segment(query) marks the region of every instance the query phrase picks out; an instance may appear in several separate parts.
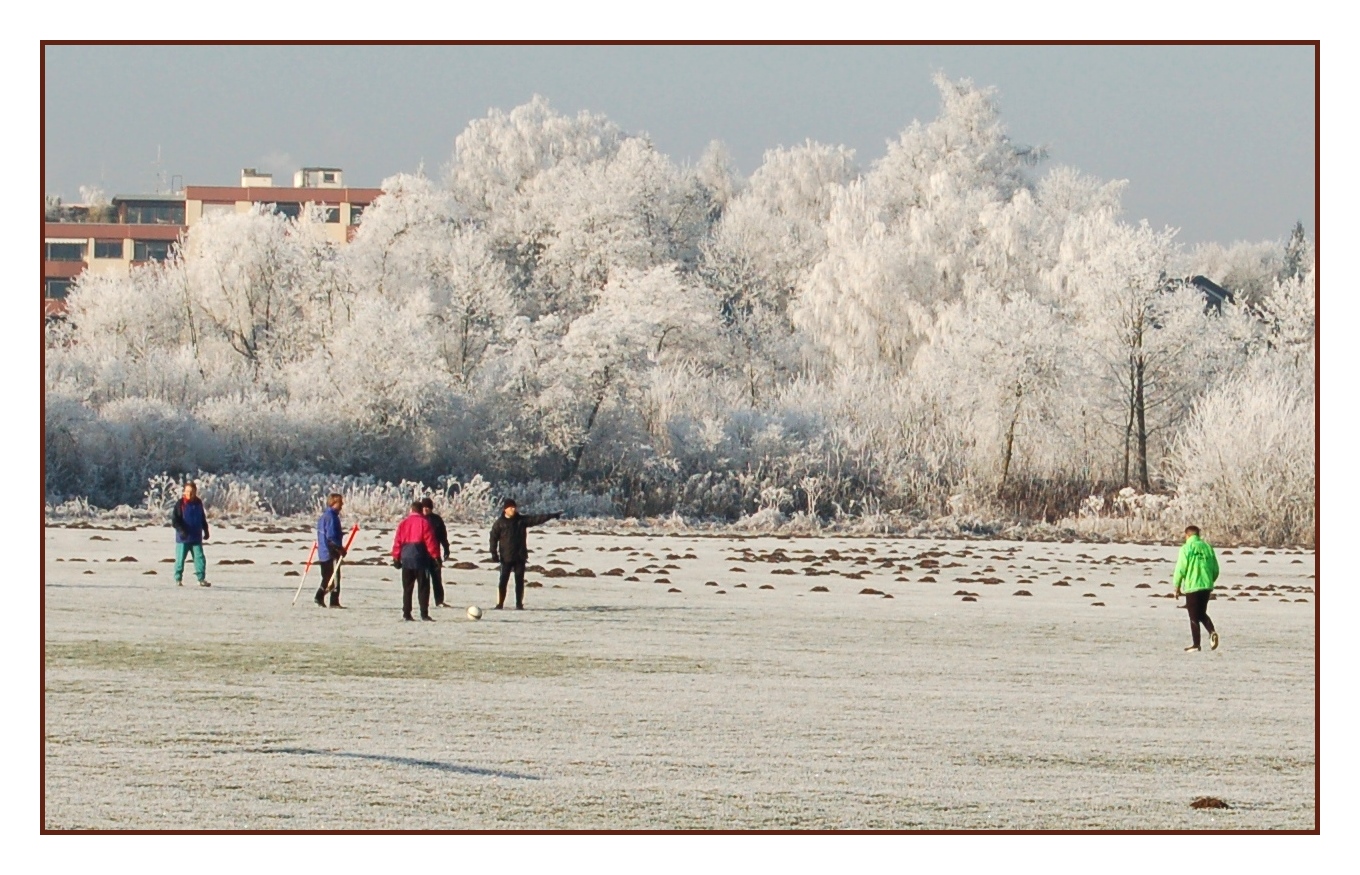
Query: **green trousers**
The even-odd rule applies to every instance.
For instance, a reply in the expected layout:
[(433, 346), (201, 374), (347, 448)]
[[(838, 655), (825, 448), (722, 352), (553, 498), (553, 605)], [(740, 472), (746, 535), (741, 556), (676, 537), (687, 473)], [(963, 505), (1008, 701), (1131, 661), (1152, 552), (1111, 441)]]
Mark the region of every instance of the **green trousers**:
[(176, 543), (176, 549), (174, 571), (174, 578), (177, 583), (182, 581), (186, 555), (192, 552), (195, 576), (201, 583), (206, 577), (206, 561), (202, 544), (190, 544)]

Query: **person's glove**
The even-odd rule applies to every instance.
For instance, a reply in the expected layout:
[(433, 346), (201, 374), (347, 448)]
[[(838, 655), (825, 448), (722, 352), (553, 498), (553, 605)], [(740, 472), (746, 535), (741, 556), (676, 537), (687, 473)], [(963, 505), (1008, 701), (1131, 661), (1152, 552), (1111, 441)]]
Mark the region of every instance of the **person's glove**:
[(490, 559), (492, 561), (498, 563), (500, 562), (500, 558), (498, 554), (492, 552)]
[(400, 559), (395, 558), (391, 560), (392, 567), (395, 569), (401, 569), (401, 563)]

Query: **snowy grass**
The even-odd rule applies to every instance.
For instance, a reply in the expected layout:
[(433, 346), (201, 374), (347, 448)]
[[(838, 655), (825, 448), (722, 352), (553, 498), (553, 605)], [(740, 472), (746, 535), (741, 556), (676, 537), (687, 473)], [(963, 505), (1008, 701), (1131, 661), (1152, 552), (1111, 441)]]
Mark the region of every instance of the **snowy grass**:
[[(1311, 829), (1314, 825), (1314, 555), (1300, 550), (1225, 550), (1223, 580), (1210, 610), (1224, 639), (1217, 653), (1183, 654), (1189, 629), (1168, 593), (1173, 547), (850, 536), (744, 536), (637, 525), (608, 534), (559, 520), (533, 532), (528, 610), (490, 611), (473, 623), (462, 608), (495, 601), (483, 526), (452, 526), (447, 609), (432, 623), (399, 622), (400, 587), (384, 561), (391, 525), (361, 528), (342, 586), (345, 612), (312, 606), (315, 570), (298, 605), (289, 606), (310, 544), (309, 522), (281, 525), (220, 523), (207, 547), (211, 588), (172, 585), (169, 529), (90, 521), (45, 529), (45, 826), (56, 829)], [(1188, 806), (1207, 794), (1233, 807), (1200, 811)]]
[(46, 652), (49, 669), (83, 669), (95, 668), (129, 672), (164, 671), (225, 681), (246, 674), (264, 672), (302, 677), (337, 675), (354, 678), (416, 678), (433, 679), (475, 676), (557, 677), (589, 670), (656, 672), (679, 669), (675, 659), (608, 660), (564, 653), (547, 654), (529, 663), (513, 655), (424, 646), (392, 648), (363, 644), (305, 644), (298, 642), (264, 642), (242, 643), (218, 641), (190, 642), (170, 639), (141, 642), (93, 641), (53, 643)]

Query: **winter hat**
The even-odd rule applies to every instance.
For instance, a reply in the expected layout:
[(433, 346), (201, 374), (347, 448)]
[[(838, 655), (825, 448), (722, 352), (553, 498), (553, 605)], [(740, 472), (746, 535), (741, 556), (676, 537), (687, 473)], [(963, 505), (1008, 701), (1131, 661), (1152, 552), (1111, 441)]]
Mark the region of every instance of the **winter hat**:
[(512, 507), (517, 507), (515, 500), (511, 498), (506, 498), (503, 503), (502, 508), (504, 509)]

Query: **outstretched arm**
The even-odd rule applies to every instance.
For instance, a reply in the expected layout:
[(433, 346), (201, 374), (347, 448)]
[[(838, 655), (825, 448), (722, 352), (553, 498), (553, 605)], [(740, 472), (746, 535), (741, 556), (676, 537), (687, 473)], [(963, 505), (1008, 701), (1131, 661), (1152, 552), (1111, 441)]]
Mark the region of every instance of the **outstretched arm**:
[(562, 516), (563, 512), (557, 512), (553, 513), (532, 515), (524, 515), (523, 518), (526, 526), (537, 526)]

